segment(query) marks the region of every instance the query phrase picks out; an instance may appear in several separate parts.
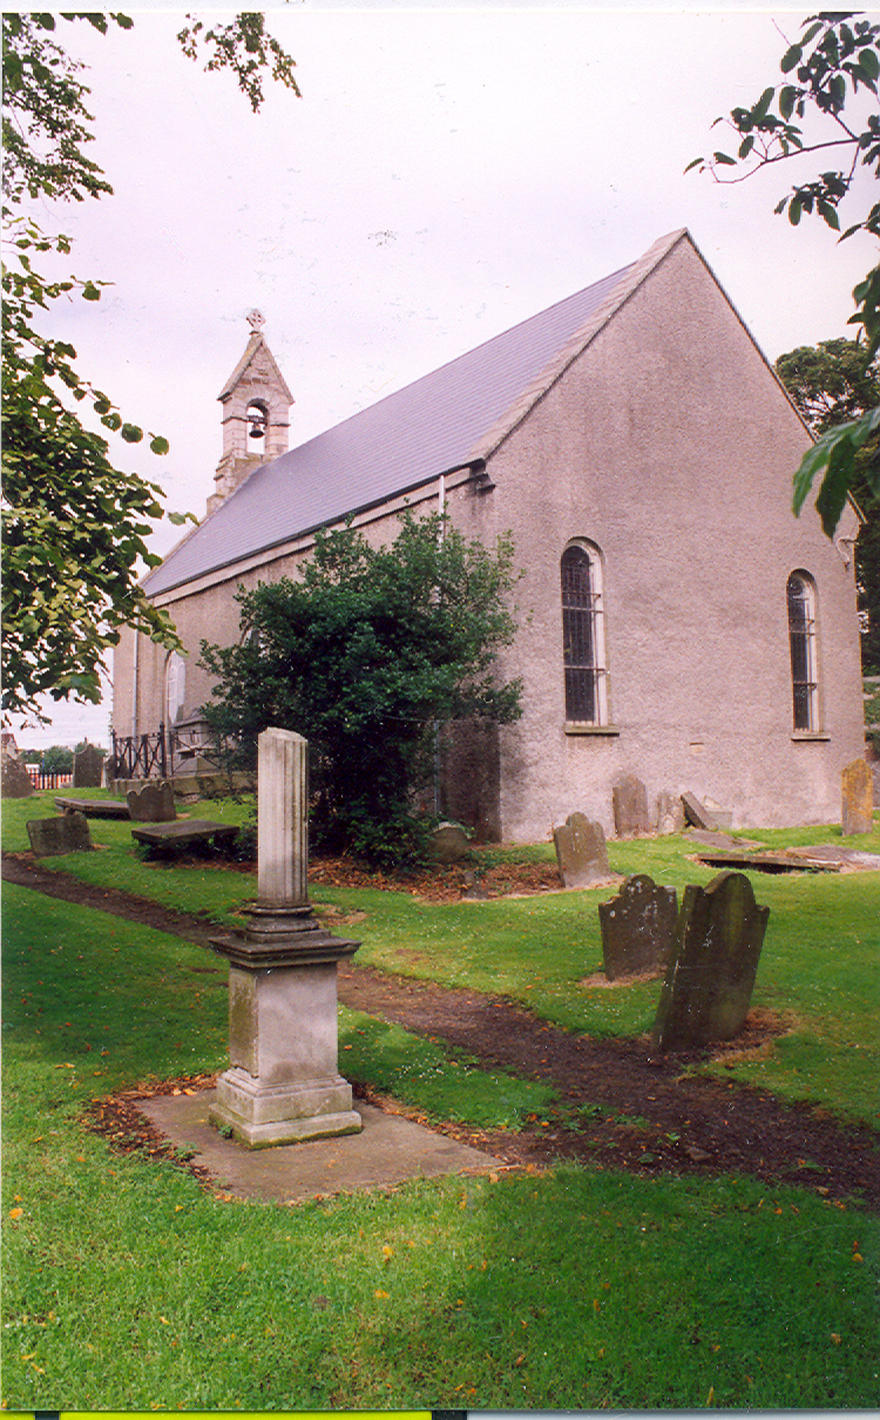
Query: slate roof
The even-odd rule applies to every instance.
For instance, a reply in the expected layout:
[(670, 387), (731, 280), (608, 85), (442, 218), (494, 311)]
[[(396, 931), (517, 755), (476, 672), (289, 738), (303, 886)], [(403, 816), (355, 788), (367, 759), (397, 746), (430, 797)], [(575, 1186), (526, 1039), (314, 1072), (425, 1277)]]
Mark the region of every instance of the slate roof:
[(656, 243), (644, 257), (526, 320), (256, 470), (143, 580), (144, 590), (153, 596), (315, 530), (319, 527), (412, 490), (491, 451), (493, 433), (514, 426), (556, 374), (585, 344), (655, 264), (684, 235), (681, 231)]

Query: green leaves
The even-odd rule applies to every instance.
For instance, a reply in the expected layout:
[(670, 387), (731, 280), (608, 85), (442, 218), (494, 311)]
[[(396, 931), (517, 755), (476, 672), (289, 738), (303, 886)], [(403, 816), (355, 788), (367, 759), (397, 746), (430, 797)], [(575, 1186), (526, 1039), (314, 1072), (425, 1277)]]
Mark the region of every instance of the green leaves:
[[(502, 723), (518, 718), (520, 687), (516, 682), (499, 683), (495, 671), (496, 654), (515, 636), (516, 623), (510, 601), (516, 581), (510, 539), (500, 539), (492, 551), (469, 541), (437, 516), (418, 521), (407, 515), (392, 546), (374, 549), (352, 528), (317, 534), (313, 557), (300, 568), (298, 580), (285, 579), (239, 594), (243, 637), (239, 645), (223, 648), (202, 643), (202, 664), (219, 679), (205, 713), (218, 735), (250, 744), (269, 723), (297, 730), (307, 724), (317, 763), (315, 824), (339, 846), (353, 846), (376, 859), (391, 851), (403, 856), (415, 850), (420, 833), (411, 811), (411, 792), (421, 785), (423, 767), (433, 759), (433, 724), (471, 717)], [(389, 823), (396, 825), (388, 846)]]
[[(853, 476), (857, 452), (880, 431), (880, 408), (869, 411), (857, 419), (831, 429), (821, 436), (804, 457), (794, 479), (793, 510), (796, 514), (800, 512), (817, 476), (822, 474), (822, 483), (816, 503), (826, 535), (832, 537), (844, 508)], [(868, 473), (869, 486), (875, 494), (880, 494), (880, 467)]]
[[(740, 138), (736, 158), (717, 150), (710, 159), (696, 158), (684, 170), (709, 171), (717, 182), (737, 182), (770, 165), (813, 152), (838, 149), (847, 165), (821, 172), (814, 179), (799, 182), (773, 209), (797, 228), (805, 215), (817, 217), (843, 241), (861, 230), (880, 237), (880, 201), (868, 202), (841, 233), (841, 208), (871, 190), (858, 180), (866, 175), (880, 180), (880, 117), (876, 105), (848, 104), (864, 88), (876, 96), (880, 79), (880, 24), (849, 12), (823, 12), (804, 22), (800, 42), (789, 44), (780, 61), (781, 73), (792, 78), (778, 88), (768, 86), (750, 107), (737, 106), (713, 124), (725, 123)], [(862, 448), (877, 431), (869, 412), (857, 420), (828, 431), (806, 455), (794, 478), (794, 510), (799, 512), (817, 476), (823, 479), (816, 504), (829, 537), (838, 523)], [(869, 360), (880, 347), (880, 270), (878, 266), (853, 290), (856, 311), (848, 322), (863, 328)], [(741, 163), (751, 164), (746, 171), (733, 177), (726, 172)], [(800, 126), (809, 117), (808, 131)]]
[[(133, 20), (116, 12), (3, 12), (2, 19), (4, 188), (9, 264), (3, 268), (3, 460), (5, 519), (3, 709), (36, 712), (39, 694), (99, 701), (102, 660), (124, 624), (136, 627), (164, 647), (180, 646), (167, 613), (157, 610), (138, 588), (140, 572), (159, 561), (145, 543), (163, 512), (159, 487), (112, 466), (105, 438), (83, 428), (74, 410), (89, 403), (101, 425), (128, 445), (142, 442), (145, 433), (75, 369), (76, 352), (67, 341), (40, 333), (54, 301), (73, 291), (92, 304), (100, 300), (102, 281), (46, 280), (32, 265), (37, 253), (69, 254), (71, 241), (62, 234), (47, 236), (23, 210), (30, 202), (82, 201), (112, 193), (111, 184), (87, 151), (94, 138), (82, 65), (68, 54), (57, 37), (67, 24), (86, 23), (103, 36), (114, 25), (129, 31)], [(259, 80), (263, 70), (296, 93), (291, 59), (266, 31), (262, 14), (240, 14), (221, 28), (206, 32), (198, 20), (191, 25), (191, 47), (204, 42), (211, 57), (207, 68), (231, 67), (256, 110), (263, 98)], [(156, 456), (168, 453), (165, 436), (149, 434), (149, 447)]]

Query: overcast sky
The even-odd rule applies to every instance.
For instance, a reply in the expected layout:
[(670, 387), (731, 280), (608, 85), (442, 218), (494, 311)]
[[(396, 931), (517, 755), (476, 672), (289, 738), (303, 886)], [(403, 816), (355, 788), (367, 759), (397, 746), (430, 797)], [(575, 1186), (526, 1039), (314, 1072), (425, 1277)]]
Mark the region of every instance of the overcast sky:
[[(256, 117), (228, 74), (206, 75), (181, 55), (174, 39), (186, 13), (161, 7), (134, 10), (135, 30), (100, 36), (59, 21), (59, 37), (88, 64), (97, 139), (90, 150), (116, 189), (112, 198), (41, 212), (42, 221), (75, 237), (70, 271), (112, 283), (97, 304), (75, 299), (53, 312), (53, 332), (77, 346), (79, 369), (118, 403), (125, 418), (170, 438), (172, 452), (162, 460), (120, 444), (113, 457), (163, 485), (169, 507), (203, 514), (221, 447), (219, 392), (247, 344), (246, 313), (257, 306), (267, 319), (264, 333), (295, 397), (290, 442), (297, 443), (639, 256), (659, 235), (687, 227), (767, 356), (845, 333), (852, 287), (877, 258), (872, 244), (858, 236), (840, 248), (822, 224), (807, 220), (796, 231), (772, 209), (796, 175), (782, 166), (743, 184), (723, 186), (684, 168), (692, 158), (723, 144), (711, 121), (737, 104), (751, 102), (778, 77), (778, 60), (807, 11), (748, 7), (601, 9), (570, 5), (347, 5), (315, 2), (271, 8), (271, 29), (295, 58), (303, 98), (272, 87)], [(109, 707), (58, 711), (50, 729), (19, 734), (20, 744), (105, 740)], [(179, 534), (168, 525), (155, 536), (156, 551), (167, 551)]]

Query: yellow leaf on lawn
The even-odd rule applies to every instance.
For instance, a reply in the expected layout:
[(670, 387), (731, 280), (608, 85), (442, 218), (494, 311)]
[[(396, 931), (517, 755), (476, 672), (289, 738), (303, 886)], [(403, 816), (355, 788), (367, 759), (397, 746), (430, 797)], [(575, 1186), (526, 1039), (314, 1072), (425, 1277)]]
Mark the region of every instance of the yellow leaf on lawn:
[(832, 1332), (830, 1335), (831, 1339), (834, 1344), (839, 1346), (842, 1342), (842, 1338), (840, 1334)]
[(389, 1293), (381, 1289), (375, 1289), (374, 1295), (376, 1299), (389, 1299)]
[(386, 1260), (391, 1258), (394, 1254), (394, 1250), (391, 1246), (386, 1244), (382, 1248), (382, 1252), (383, 1256)]
[(23, 1215), (23, 1210), (21, 1207), (17, 1207), (10, 1210), (9, 1217), (15, 1220), (19, 1218)]

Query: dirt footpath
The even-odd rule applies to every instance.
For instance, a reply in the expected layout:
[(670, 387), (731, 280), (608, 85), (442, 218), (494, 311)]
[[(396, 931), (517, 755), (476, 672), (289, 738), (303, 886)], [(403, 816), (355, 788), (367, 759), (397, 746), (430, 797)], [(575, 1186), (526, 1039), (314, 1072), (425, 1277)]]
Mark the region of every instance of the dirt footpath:
[[(854, 1197), (880, 1213), (880, 1136), (865, 1126), (843, 1125), (817, 1106), (783, 1104), (770, 1094), (729, 1080), (688, 1077), (682, 1073), (698, 1056), (651, 1057), (648, 1038), (602, 1040), (572, 1034), (543, 1022), (510, 1001), (382, 973), (351, 963), (339, 969), (339, 998), (343, 1004), (397, 1023), (418, 1034), (437, 1037), (468, 1052), (482, 1066), (504, 1068), (523, 1077), (548, 1081), (560, 1092), (560, 1102), (518, 1134), (445, 1125), (442, 1131), (513, 1163), (542, 1165), (561, 1158), (644, 1173), (749, 1173), (773, 1182), (796, 1183), (818, 1191), (832, 1203)], [(17, 856), (3, 858), (3, 878), (66, 900), (90, 906), (205, 945), (217, 929), (199, 919), (116, 890), (95, 888)], [(105, 1132), (130, 1146), (158, 1142), (137, 1110), (137, 1091), (127, 1091), (116, 1100), (104, 1102)], [(771, 1017), (754, 1011), (734, 1048), (720, 1046), (714, 1058), (766, 1047), (783, 1026)], [(399, 1105), (361, 1089), (360, 1097), (404, 1114)], [(169, 1081), (144, 1093), (184, 1088), (187, 1082)]]

